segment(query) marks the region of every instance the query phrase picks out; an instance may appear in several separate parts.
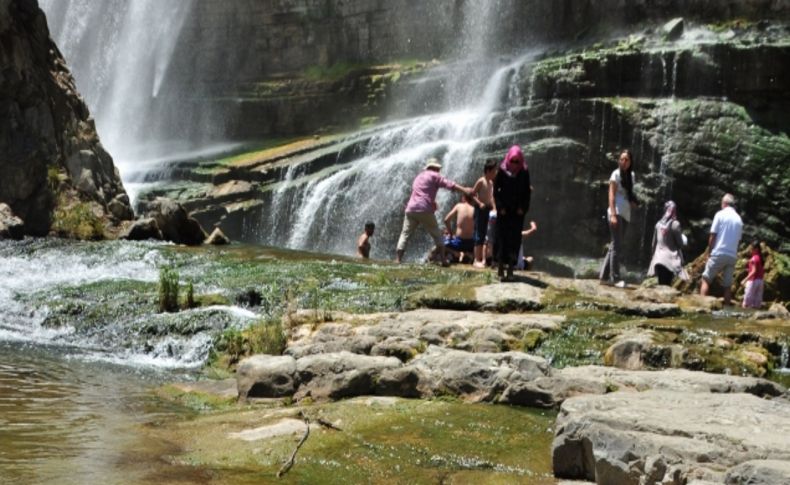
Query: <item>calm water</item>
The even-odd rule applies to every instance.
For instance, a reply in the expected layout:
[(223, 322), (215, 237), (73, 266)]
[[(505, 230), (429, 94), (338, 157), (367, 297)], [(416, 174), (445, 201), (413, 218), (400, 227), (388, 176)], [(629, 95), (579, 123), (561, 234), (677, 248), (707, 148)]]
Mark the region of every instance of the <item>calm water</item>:
[(166, 443), (152, 441), (141, 432), (144, 426), (156, 425), (157, 421), (175, 417), (184, 411), (170, 407), (152, 396), (149, 389), (167, 376), (141, 373), (130, 369), (83, 361), (60, 349), (34, 347), (23, 344), (0, 342), (0, 483), (29, 484), (97, 484), (160, 483), (166, 464), (160, 457), (179, 452)]

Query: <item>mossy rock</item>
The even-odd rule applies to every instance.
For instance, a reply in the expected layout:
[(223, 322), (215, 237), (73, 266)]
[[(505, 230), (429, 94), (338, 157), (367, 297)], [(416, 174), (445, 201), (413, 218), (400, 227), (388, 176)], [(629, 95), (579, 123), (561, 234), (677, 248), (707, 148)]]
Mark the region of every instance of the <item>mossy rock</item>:
[(538, 329), (532, 329), (525, 332), (520, 342), (522, 351), (530, 351), (535, 349), (540, 346), (540, 345), (546, 337), (546, 333)]

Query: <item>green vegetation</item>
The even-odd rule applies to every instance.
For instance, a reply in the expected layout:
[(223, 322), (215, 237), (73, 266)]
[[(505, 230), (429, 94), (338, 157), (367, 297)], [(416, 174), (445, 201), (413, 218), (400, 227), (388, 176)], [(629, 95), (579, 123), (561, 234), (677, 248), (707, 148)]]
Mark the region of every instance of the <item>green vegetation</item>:
[(56, 192), (59, 187), (60, 183), (60, 171), (58, 167), (54, 165), (47, 166), (47, 182), (48, 186), (52, 192)]
[(286, 347), (287, 341), (281, 319), (263, 319), (243, 330), (239, 330), (234, 328), (226, 330), (216, 341), (210, 361), (212, 366), (226, 369), (230, 369), (244, 357), (257, 354), (281, 355)]
[(757, 22), (748, 19), (740, 18), (736, 18), (716, 23), (708, 24), (708, 28), (715, 32), (720, 33), (725, 32), (731, 30), (745, 30), (751, 28), (755, 26)]
[(309, 67), (304, 71), (304, 77), (309, 80), (314, 81), (335, 81), (343, 78), (354, 72), (370, 66), (362, 64), (345, 62), (339, 62), (327, 67), (318, 65)]
[(85, 202), (68, 203), (66, 196), (62, 194), (59, 198), (57, 206), (53, 213), (52, 231), (62, 237), (83, 240), (98, 240), (104, 238), (104, 226), (100, 217), (95, 214), (91, 203)]
[(174, 268), (167, 266), (160, 268), (159, 279), (159, 312), (177, 312), (179, 309), (178, 299), (179, 293), (179, 274)]

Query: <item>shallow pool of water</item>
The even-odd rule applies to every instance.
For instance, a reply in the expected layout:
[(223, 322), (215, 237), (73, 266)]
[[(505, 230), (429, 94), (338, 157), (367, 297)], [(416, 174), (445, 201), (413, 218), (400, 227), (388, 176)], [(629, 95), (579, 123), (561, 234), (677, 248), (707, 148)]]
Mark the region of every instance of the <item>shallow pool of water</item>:
[(152, 440), (141, 432), (142, 427), (184, 416), (188, 412), (153, 397), (149, 390), (155, 384), (173, 376), (159, 373), (145, 373), (122, 367), (82, 361), (65, 349), (36, 347), (18, 342), (0, 342), (0, 482), (19, 484), (100, 484), (147, 483), (154, 472), (166, 466), (160, 457), (178, 451), (166, 442)]

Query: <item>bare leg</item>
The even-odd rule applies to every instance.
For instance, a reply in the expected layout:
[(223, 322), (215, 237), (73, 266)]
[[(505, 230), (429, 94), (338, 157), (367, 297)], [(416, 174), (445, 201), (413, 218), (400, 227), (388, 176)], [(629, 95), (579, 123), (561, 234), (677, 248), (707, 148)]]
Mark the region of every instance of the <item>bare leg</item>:
[(474, 261), (473, 266), (478, 267), (485, 267), (484, 250), (484, 245), (476, 245), (474, 248)]
[(709, 291), (709, 284), (703, 277), (701, 281), (700, 291), (700, 295), (705, 296), (707, 296)]

